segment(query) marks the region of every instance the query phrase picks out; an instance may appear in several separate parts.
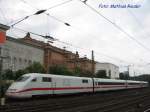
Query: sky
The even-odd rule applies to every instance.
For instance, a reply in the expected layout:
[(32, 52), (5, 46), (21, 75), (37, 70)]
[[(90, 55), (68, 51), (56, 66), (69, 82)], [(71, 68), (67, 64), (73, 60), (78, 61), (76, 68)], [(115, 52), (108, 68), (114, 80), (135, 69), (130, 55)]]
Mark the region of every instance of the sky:
[[(49, 35), (65, 43), (61, 43), (56, 41), (52, 44), (61, 48), (66, 47), (67, 50), (74, 52), (78, 51), (81, 57), (86, 56), (91, 59), (91, 50), (95, 50), (94, 51), (95, 60), (99, 62), (107, 62), (116, 64), (120, 67), (120, 71), (127, 70), (127, 66), (131, 67), (130, 68), (131, 75), (134, 75), (134, 72), (137, 75), (145, 73), (150, 73), (150, 45), (149, 47), (150, 39), (150, 0), (87, 0), (86, 5), (79, 0), (71, 0), (67, 3), (54, 8), (53, 6), (70, 0), (0, 0), (0, 23), (11, 26), (13, 24), (26, 16), (33, 14), (39, 10), (51, 8), (45, 12), (50, 16), (47, 16), (44, 12), (43, 14), (31, 16), (27, 19), (19, 23), (12, 27), (7, 31), (7, 35), (11, 36), (15, 38), (23, 38), (26, 34), (26, 32), (16, 29), (17, 28), (43, 35)], [(138, 5), (138, 8), (110, 8), (110, 5)], [(40, 40), (47, 42), (47, 40), (32, 34), (32, 38)], [(128, 36), (123, 32), (118, 29), (115, 25), (116, 25), (128, 34)], [(103, 8), (99, 5), (108, 5), (108, 8)], [(70, 24), (72, 26), (67, 26), (64, 24), (65, 22)], [(88, 7), (89, 6), (98, 12), (97, 13)], [(106, 18), (104, 18), (98, 14), (102, 15)], [(108, 22), (108, 18), (112, 23)]]

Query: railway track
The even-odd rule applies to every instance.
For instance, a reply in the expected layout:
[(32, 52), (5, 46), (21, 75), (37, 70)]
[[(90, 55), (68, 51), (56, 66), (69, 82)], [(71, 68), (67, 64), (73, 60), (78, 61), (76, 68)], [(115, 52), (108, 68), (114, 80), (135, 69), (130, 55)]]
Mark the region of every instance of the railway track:
[[(36, 100), (25, 102), (18, 102), (13, 104), (12, 102), (3, 107), (0, 107), (0, 110), (2, 110), (2, 112), (18, 112), (22, 111), (31, 112), (40, 112), (38, 111), (47, 112), (100, 112), (114, 112), (112, 111), (117, 112), (116, 110), (117, 110), (124, 107), (128, 108), (130, 106), (128, 105), (133, 105), (133, 108), (136, 103), (136, 105), (145, 100), (146, 102), (147, 100), (145, 99), (150, 99), (149, 93), (150, 95), (150, 91), (147, 87), (147, 89), (140, 89), (124, 91), (114, 92), (107, 93), (103, 93), (91, 95), (75, 97), (67, 98), (69, 97), (63, 98), (54, 98), (42, 100), (41, 99), (36, 101)], [(121, 104), (120, 108), (118, 105), (118, 104), (120, 105)], [(121, 101), (118, 99), (122, 99)], [(124, 104), (125, 102), (126, 104), (126, 105)]]
[[(143, 94), (129, 95), (125, 96), (121, 96), (117, 97), (118, 99), (119, 100), (113, 99), (112, 99), (109, 101), (107, 101), (103, 103), (99, 104), (98, 102), (94, 104), (90, 105), (88, 105), (72, 109), (64, 110), (60, 110), (62, 111), (61, 112), (73, 112), (71, 111), (74, 110), (74, 112), (138, 112), (139, 108), (143, 108), (137, 106), (142, 105), (149, 104), (147, 103), (144, 104), (144, 101), (148, 101), (150, 104), (150, 95), (149, 97), (150, 91), (148, 92), (147, 92)], [(59, 110), (55, 112), (60, 112)], [(142, 112), (144, 111), (139, 111)], [(124, 111), (123, 110), (124, 108)]]

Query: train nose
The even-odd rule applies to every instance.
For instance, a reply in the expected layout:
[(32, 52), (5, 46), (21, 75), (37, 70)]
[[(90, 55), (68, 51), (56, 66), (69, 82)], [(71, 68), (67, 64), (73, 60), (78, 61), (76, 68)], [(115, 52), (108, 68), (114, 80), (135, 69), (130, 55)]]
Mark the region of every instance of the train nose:
[(13, 97), (15, 94), (15, 96), (19, 93), (15, 92), (18, 90), (16, 89), (9, 89), (7, 90), (5, 95), (8, 97)]
[(8, 89), (7, 92), (16, 92), (18, 90), (16, 89)]

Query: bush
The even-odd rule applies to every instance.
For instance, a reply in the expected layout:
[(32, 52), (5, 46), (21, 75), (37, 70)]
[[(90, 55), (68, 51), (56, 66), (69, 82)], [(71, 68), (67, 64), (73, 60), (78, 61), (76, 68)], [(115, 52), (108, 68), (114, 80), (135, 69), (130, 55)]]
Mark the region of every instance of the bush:
[(8, 80), (14, 80), (14, 76), (15, 78), (14, 74), (15, 75), (13, 71), (9, 69), (8, 69), (4, 71), (2, 75), (2, 79), (5, 80), (3, 79)]
[(65, 67), (66, 66), (60, 66), (57, 65), (49, 67), (49, 73), (51, 74), (64, 75), (70, 75), (74, 74)]
[(106, 73), (106, 70), (100, 70), (95, 74), (97, 78), (109, 78)]
[(23, 69), (25, 70), (19, 70), (15, 72), (15, 78), (14, 76), (15, 80), (19, 78), (21, 76), (29, 72), (26, 71), (28, 70)]
[(27, 73), (46, 73), (46, 72), (43, 66), (38, 62), (34, 62), (34, 63), (25, 69), (26, 72), (27, 70)]

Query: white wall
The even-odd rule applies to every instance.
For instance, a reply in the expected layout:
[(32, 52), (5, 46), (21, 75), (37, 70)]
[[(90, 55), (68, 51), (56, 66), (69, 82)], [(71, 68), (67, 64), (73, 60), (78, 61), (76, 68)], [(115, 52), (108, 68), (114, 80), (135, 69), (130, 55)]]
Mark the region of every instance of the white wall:
[(98, 70), (105, 70), (108, 77), (109, 75), (109, 71), (111, 71), (111, 77), (110, 78), (114, 79), (119, 78), (119, 67), (113, 64), (109, 63), (102, 63), (96, 62), (95, 70), (95, 74)]
[(28, 66), (35, 61), (38, 62), (39, 62), (43, 65), (44, 54), (44, 50), (33, 46), (28, 44), (23, 43), (19, 43), (21, 42), (16, 40), (17, 39), (8, 38), (6, 42), (2, 47), (2, 54), (4, 57), (8, 57), (5, 59), (3, 59), (3, 70), (6, 69), (12, 69), (14, 71), (21, 69), (22, 69)]

